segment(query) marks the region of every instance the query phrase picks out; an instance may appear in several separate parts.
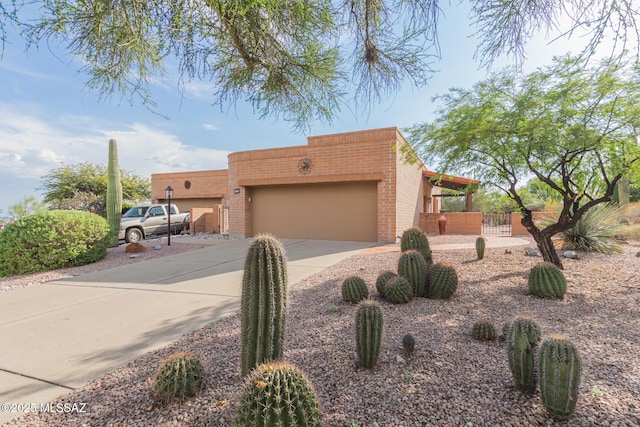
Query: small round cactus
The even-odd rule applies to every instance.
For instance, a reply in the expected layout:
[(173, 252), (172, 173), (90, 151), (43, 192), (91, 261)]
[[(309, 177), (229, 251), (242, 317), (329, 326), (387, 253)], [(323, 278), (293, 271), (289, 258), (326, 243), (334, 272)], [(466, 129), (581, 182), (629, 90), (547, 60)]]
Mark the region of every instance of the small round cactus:
[(440, 262), (433, 265), (429, 273), (427, 296), (430, 298), (444, 299), (448, 299), (452, 297), (456, 290), (458, 285), (458, 279), (456, 269), (452, 264), (444, 262)]
[(406, 334), (405, 336), (404, 334), (402, 341), (404, 353), (407, 355), (413, 355), (415, 348), (415, 339), (413, 335), (411, 334)]
[(507, 321), (507, 322), (504, 323), (502, 327), (502, 336), (501, 334), (500, 339), (501, 341), (505, 341), (508, 339), (509, 335), (512, 325), (512, 323)]
[(530, 272), (528, 280), (528, 284), (530, 293), (537, 296), (545, 298), (556, 298), (561, 299), (563, 298), (567, 288), (567, 283), (563, 273), (558, 267), (551, 263), (543, 262), (533, 267)]
[(386, 286), (388, 281), (393, 278), (399, 276), (395, 272), (388, 270), (382, 272), (378, 277), (376, 281), (376, 288), (380, 296), (384, 298), (385, 296), (385, 292)]
[(322, 427), (322, 417), (313, 387), (302, 371), (292, 364), (283, 362), (264, 363), (255, 368), (246, 379), (240, 403), (234, 421), (234, 426), (285, 426)]
[(198, 356), (193, 353), (187, 352), (182, 352), (170, 356), (162, 363), (155, 375), (153, 390), (155, 395), (162, 401), (168, 401), (193, 396), (204, 388), (206, 375), (204, 368)]
[(368, 288), (364, 280), (357, 276), (351, 276), (344, 280), (342, 284), (342, 298), (344, 302), (351, 303), (356, 303), (368, 297)]
[(497, 334), (496, 330), (494, 326), (490, 321), (485, 319), (474, 323), (472, 329), (472, 337), (479, 341), (492, 341), (497, 338)]
[(395, 304), (407, 303), (412, 300), (413, 296), (413, 290), (412, 286), (407, 279), (401, 276), (398, 276), (389, 280), (385, 288), (385, 295), (387, 300)]

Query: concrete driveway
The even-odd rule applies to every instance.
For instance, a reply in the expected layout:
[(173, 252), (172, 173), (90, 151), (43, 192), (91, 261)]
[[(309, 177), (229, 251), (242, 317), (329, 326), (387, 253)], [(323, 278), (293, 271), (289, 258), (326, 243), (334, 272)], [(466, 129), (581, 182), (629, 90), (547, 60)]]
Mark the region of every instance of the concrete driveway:
[[(240, 305), (240, 287), (246, 252), (251, 239), (238, 240), (213, 240), (206, 248), (7, 292), (0, 294), (0, 403), (40, 405), (68, 392), (146, 353), (167, 345), (183, 335), (238, 310)], [(345, 242), (283, 239), (288, 259), (289, 286), (346, 258), (374, 244), (359, 242)], [(0, 424), (22, 414), (5, 410), (0, 411)]]

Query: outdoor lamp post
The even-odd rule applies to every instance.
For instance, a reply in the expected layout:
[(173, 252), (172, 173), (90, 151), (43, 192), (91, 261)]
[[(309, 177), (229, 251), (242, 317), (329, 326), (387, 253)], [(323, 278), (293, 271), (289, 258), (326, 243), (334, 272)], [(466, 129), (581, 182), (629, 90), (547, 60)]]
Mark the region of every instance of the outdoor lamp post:
[(170, 246), (171, 224), (171, 199), (173, 195), (173, 190), (171, 186), (167, 186), (165, 190), (165, 196), (167, 200), (168, 226), (167, 224), (168, 236), (168, 246)]

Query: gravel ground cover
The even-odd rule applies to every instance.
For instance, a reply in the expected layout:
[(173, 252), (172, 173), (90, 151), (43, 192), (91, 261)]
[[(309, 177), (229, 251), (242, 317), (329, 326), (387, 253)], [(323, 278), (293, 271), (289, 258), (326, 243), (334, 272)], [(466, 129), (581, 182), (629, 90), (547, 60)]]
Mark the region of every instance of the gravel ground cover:
[[(354, 320), (356, 306), (341, 302), (341, 281), (354, 273), (366, 279), (371, 297), (379, 300), (374, 283), (381, 270), (395, 270), (400, 253), (398, 245), (371, 248), (289, 288), (285, 359), (301, 367), (313, 383), (318, 396), (325, 426), (640, 426), (640, 273), (639, 244), (624, 245), (624, 253), (611, 255), (579, 253), (580, 260), (563, 260), (569, 289), (563, 300), (544, 300), (527, 294), (527, 273), (541, 258), (525, 256), (522, 247), (487, 249), (484, 260), (477, 261), (474, 249), (434, 251), (434, 261), (448, 261), (456, 266), (460, 282), (456, 296), (447, 301), (418, 298), (405, 305), (393, 305), (380, 299), (385, 317), (384, 342), (379, 362), (372, 371), (356, 367)], [(185, 336), (169, 346), (146, 355), (62, 397), (56, 403), (86, 403), (86, 414), (31, 414), (6, 425), (17, 426), (231, 426), (243, 386), (240, 371), (240, 318), (235, 314)], [(506, 344), (499, 341), (484, 343), (471, 339), (472, 324), (483, 317), (491, 320), (497, 328), (519, 315), (530, 315), (540, 324), (544, 338), (554, 333), (566, 334), (577, 346), (582, 356), (583, 372), (576, 412), (569, 422), (557, 423), (548, 417), (538, 393), (527, 395), (515, 388), (508, 365)], [(178, 351), (191, 351), (201, 356), (208, 373), (208, 386), (200, 395), (183, 402), (160, 404), (151, 395), (153, 374), (164, 358)], [(402, 353), (402, 336), (410, 332), (416, 339), (416, 352), (411, 358)], [(431, 244), (448, 243), (447, 236), (429, 237)]]

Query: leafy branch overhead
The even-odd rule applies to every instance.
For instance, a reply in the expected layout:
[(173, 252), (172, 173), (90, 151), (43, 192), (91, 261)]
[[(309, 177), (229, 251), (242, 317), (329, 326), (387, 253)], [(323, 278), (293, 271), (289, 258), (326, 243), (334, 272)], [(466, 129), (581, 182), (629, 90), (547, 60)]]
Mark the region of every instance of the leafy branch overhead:
[[(445, 173), (451, 172), (474, 177), (505, 192), (513, 200), (524, 215), (523, 224), (540, 245), (543, 256), (547, 253), (551, 262), (560, 263), (552, 249), (550, 237), (574, 226), (588, 210), (599, 204), (610, 200), (618, 182), (626, 176), (640, 176), (640, 146), (638, 142), (640, 127), (640, 71), (638, 64), (621, 58), (607, 59), (595, 66), (588, 66), (584, 61), (571, 57), (555, 58), (553, 65), (524, 76), (511, 69), (500, 72), (466, 90), (454, 89), (437, 98), (442, 105), (434, 122), (415, 125), (409, 131), (409, 141), (423, 157), (433, 159), (432, 167)], [(534, 223), (524, 198), (525, 184), (534, 177), (563, 205), (558, 220), (540, 229)]]
[[(396, 93), (406, 81), (417, 87), (424, 85), (433, 72), (430, 64), (439, 57), (438, 24), (444, 13), (438, 0), (305, 0), (290, 2), (275, 0), (171, 0), (74, 1), (70, 0), (43, 0), (31, 2), (18, 1), (0, 5), (0, 38), (3, 50), (7, 45), (7, 25), (18, 28), (30, 44), (60, 42), (70, 53), (79, 56), (89, 77), (88, 85), (107, 99), (115, 95), (154, 106), (149, 89), (168, 63), (177, 63), (181, 85), (185, 80), (200, 79), (214, 82), (218, 92), (211, 94), (222, 107), (240, 100), (249, 101), (261, 116), (281, 117), (301, 131), (316, 120), (331, 121), (354, 93), (356, 107), (366, 109)], [(471, 18), (479, 42), (477, 53), (482, 65), (489, 65), (502, 53), (524, 59), (526, 41), (538, 31), (552, 30), (567, 32), (590, 25), (591, 43), (584, 54), (590, 54), (603, 38), (608, 28), (613, 28), (622, 44), (637, 42), (636, 13), (628, 1), (598, 0), (585, 11), (582, 1), (474, 1)], [(570, 28), (560, 28), (557, 24), (561, 15), (569, 18)]]

